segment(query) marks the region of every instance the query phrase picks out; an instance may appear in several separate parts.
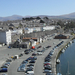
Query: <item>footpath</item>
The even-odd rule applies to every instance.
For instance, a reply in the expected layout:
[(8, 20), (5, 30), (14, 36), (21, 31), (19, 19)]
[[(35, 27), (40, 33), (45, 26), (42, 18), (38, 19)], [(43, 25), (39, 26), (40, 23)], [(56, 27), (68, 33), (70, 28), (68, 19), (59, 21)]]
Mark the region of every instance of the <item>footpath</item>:
[(74, 36), (69, 39), (64, 40), (64, 43), (57, 48), (56, 48), (51, 60), (52, 66), (52, 71), (54, 75), (57, 75), (56, 68), (56, 61), (61, 50), (66, 47), (69, 42), (74, 38)]

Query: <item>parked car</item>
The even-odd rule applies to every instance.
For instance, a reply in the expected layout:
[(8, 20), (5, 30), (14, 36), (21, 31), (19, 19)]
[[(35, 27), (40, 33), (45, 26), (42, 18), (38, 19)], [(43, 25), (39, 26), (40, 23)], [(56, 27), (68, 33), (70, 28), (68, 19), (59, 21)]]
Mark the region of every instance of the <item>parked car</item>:
[(51, 65), (45, 65), (44, 68), (47, 67), (51, 67)]
[(45, 52), (45, 49), (44, 49), (42, 50), (41, 51), (41, 52)]
[(52, 65), (49, 63), (45, 63), (44, 66), (47, 65)]
[(37, 51), (37, 55), (42, 55), (42, 52), (41, 51)]
[(38, 46), (37, 49), (42, 47), (43, 46)]
[(32, 56), (36, 56), (37, 54), (38, 53), (33, 53)]
[(32, 60), (28, 63), (35, 63), (35, 60)]
[(12, 59), (7, 59), (6, 62), (12, 62)]
[(49, 72), (47, 73), (52, 73), (52, 70), (45, 69), (44, 72), (46, 73)]
[(25, 52), (30, 51), (28, 49), (23, 52)]
[(34, 75), (34, 71), (32, 70), (26, 70), (25, 75)]
[(51, 73), (50, 73), (46, 73), (46, 75), (55, 75)]
[(17, 71), (20, 72), (25, 72), (25, 68), (26, 68), (24, 64), (21, 64)]
[(45, 58), (45, 62), (50, 62), (50, 58)]
[(29, 54), (31, 52), (28, 51), (26, 52), (25, 53), (25, 54)]
[(28, 66), (25, 68), (29, 69), (33, 69), (35, 67), (33, 66)]
[(23, 56), (22, 52), (19, 56), (19, 57)]
[(2, 68), (8, 68), (8, 65), (4, 65), (2, 66), (0, 67)]
[(35, 56), (30, 58), (32, 59), (30, 60), (37, 60), (37, 57)]
[(37, 57), (36, 56), (32, 56), (27, 59), (31, 60), (37, 60)]
[(50, 48), (52, 46), (48, 46), (45, 48)]
[(50, 69), (52, 69), (49, 65), (48, 67), (44, 67), (44, 69), (52, 70)]
[(7, 62), (3, 65), (8, 65), (9, 67), (10, 63), (11, 62)]
[(25, 60), (21, 63), (23, 64), (27, 64), (29, 62)]
[(44, 64), (45, 68), (47, 66), (52, 66), (48, 64)]
[(8, 75), (5, 73), (1, 74), (4, 75)]
[(7, 72), (9, 70), (6, 68), (0, 68), (0, 72)]
[(25, 72), (25, 74), (30, 74), (28, 73), (33, 72), (33, 69), (27, 69)]
[(51, 62), (44, 62), (44, 64), (49, 63), (51, 64)]
[(29, 66), (34, 66), (34, 64), (28, 64), (30, 65), (26, 65)]

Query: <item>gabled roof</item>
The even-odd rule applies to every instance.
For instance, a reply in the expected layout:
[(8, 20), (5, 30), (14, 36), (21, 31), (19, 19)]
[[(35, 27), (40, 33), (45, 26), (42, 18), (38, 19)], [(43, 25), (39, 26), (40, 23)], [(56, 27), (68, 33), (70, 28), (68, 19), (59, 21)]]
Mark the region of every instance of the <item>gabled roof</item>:
[(15, 26), (12, 24), (8, 25), (11, 26)]

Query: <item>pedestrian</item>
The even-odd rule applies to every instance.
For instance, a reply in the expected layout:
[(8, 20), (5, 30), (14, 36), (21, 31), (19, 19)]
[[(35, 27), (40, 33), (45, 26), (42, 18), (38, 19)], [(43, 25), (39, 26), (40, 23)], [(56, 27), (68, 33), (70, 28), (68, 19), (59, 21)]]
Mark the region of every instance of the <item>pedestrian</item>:
[(8, 55), (9, 57), (9, 52)]

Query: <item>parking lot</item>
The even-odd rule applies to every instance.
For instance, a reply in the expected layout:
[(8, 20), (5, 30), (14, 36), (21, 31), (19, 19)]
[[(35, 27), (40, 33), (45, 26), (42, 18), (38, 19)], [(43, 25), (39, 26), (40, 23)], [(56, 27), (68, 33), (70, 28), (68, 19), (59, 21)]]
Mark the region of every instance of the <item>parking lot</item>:
[[(55, 46), (60, 42), (63, 40), (55, 39), (50, 39), (52, 40), (48, 40), (44, 42), (37, 45), (36, 45), (35, 49), (36, 48), (39, 46), (43, 46), (40, 48), (36, 49), (36, 51), (41, 50), (43, 50), (43, 47), (52, 46), (50, 48), (46, 49), (44, 53), (41, 54), (43, 55), (39, 55), (35, 56), (38, 58), (37, 59), (35, 63), (34, 70), (34, 75), (44, 75), (46, 74), (42, 72), (44, 72), (43, 67), (44, 69), (43, 65), (44, 61), (45, 58), (48, 54), (54, 47)], [(7, 75), (25, 75), (25, 72), (17, 72), (17, 70), (23, 60), (25, 60), (32, 55), (33, 52), (32, 52), (28, 54), (23, 54), (23, 56), (16, 60), (11, 62), (11, 63), (8, 69)], [(20, 50), (17, 48), (7, 49), (9, 48), (4, 47), (0, 49), (0, 56), (1, 56), (0, 59), (0, 60), (4, 60), (9, 57), (22, 53), (25, 49)], [(34, 50), (34, 52), (35, 52), (35, 51)], [(1, 54), (2, 54), (3, 55), (1, 55)], [(8, 54), (9, 54), (9, 55), (8, 56)]]

